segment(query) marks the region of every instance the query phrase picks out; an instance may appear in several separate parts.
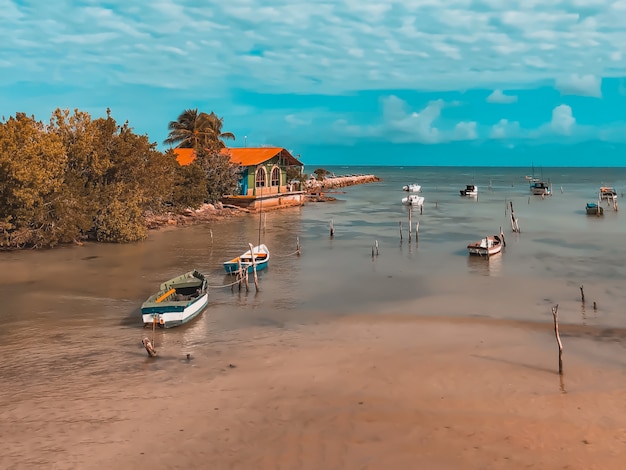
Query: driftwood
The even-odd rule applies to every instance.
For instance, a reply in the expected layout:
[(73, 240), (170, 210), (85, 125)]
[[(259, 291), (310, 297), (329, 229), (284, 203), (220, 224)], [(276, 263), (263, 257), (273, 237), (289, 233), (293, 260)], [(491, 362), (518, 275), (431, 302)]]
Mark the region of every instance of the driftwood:
[(583, 285), (580, 286), (581, 296), (581, 301), (584, 305), (585, 301), (585, 297), (584, 294)]
[(150, 338), (144, 337), (142, 341), (142, 343), (150, 357), (154, 357), (158, 354), (157, 353), (149, 339)]
[(562, 375), (563, 373), (562, 352), (563, 348), (559, 333), (558, 326), (558, 304), (554, 307), (552, 307), (552, 311), (554, 322), (554, 329), (559, 351), (558, 358), (559, 374)]

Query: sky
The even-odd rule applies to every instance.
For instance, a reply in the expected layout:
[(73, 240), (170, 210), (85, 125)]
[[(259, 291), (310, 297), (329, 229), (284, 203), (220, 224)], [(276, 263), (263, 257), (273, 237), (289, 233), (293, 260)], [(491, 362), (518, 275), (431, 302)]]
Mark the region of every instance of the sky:
[(226, 141), (232, 147), (283, 146), (307, 165), (617, 166), (626, 166), (626, 0), (340, 0), (332, 1), (264, 0), (192, 1), (188, 0), (68, 1), (0, 0), (0, 91), (0, 113), (5, 120), (21, 111), (46, 123), (56, 108), (85, 111), (95, 118), (105, 116), (107, 107), (119, 125), (127, 121), (137, 134), (144, 134), (163, 151), (169, 123), (188, 108), (222, 116), (224, 131), (235, 133), (236, 141)]

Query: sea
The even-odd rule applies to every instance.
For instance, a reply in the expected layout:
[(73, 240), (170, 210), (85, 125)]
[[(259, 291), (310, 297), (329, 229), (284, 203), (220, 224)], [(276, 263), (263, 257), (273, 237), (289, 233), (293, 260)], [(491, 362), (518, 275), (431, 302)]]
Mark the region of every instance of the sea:
[[(67, 377), (101, 381), (112, 374), (146, 368), (166, 369), (174, 367), (186, 357), (205, 357), (225, 342), (244, 341), (248, 330), (278, 331), (353, 315), (398, 315), (463, 318), (547, 325), (553, 323), (552, 308), (558, 304), (560, 322), (599, 332), (626, 331), (626, 231), (625, 168), (533, 168), (534, 176), (552, 183), (552, 196), (531, 196), (527, 177), (533, 175), (531, 168), (493, 167), (324, 167), (334, 175), (374, 174), (382, 181), (325, 191), (334, 201), (307, 203), (303, 206), (229, 218), (205, 224), (152, 231), (146, 241), (130, 244), (87, 243), (46, 250), (29, 250), (0, 253), (0, 358), (0, 406), (15, 395)], [(142, 327), (140, 305), (163, 281), (195, 268), (209, 276), (210, 304), (198, 318), (181, 327), (153, 332)], [(233, 277), (226, 275), (221, 264), (261, 241), (272, 251), (269, 267), (258, 273), (258, 287), (232, 285)], [(467, 244), (502, 230), (506, 244), (503, 252), (489, 259), (468, 257)], [(618, 211), (603, 201), (604, 216), (586, 215), (585, 204), (597, 201), (599, 188), (607, 184), (617, 190)], [(422, 208), (402, 206), (403, 185), (418, 183), (425, 201)], [(140, 342), (145, 335), (153, 339), (162, 361), (150, 361)], [(459, 196), (467, 184), (478, 185), (478, 197)], [(511, 209), (519, 225), (520, 233), (511, 230)]]

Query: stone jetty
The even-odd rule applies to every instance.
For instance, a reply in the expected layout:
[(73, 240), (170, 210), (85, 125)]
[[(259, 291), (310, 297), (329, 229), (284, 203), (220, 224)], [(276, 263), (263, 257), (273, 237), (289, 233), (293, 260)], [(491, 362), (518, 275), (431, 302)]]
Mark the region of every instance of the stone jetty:
[(343, 176), (327, 177), (322, 180), (309, 180), (305, 183), (305, 187), (308, 192), (318, 192), (330, 189), (381, 181), (381, 179), (374, 175), (351, 175), (349, 176)]

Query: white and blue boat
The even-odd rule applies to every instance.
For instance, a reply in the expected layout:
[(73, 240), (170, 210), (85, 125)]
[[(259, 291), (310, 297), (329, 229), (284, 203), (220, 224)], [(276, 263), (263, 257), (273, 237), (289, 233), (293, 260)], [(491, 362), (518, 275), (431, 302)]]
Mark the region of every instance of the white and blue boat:
[(162, 328), (169, 328), (181, 325), (191, 320), (201, 313), (208, 304), (208, 286), (206, 277), (196, 269), (162, 283), (158, 292), (150, 296), (141, 306), (141, 312), (144, 326), (150, 326), (157, 325)]
[(255, 267), (257, 271), (264, 269), (268, 266), (270, 255), (269, 250), (265, 244), (260, 244), (245, 252), (239, 256), (225, 262), (223, 264), (225, 271), (230, 274), (236, 274), (241, 266), (242, 270), (247, 270), (250, 274)]

